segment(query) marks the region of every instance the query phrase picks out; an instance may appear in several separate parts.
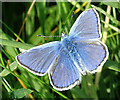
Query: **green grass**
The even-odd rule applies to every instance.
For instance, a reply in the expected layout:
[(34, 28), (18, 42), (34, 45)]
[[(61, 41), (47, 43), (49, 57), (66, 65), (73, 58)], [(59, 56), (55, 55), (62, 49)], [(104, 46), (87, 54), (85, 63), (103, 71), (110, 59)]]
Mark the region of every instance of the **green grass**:
[[(23, 98), (30, 98), (29, 94), (31, 93), (34, 98), (40, 98), (45, 99), (43, 98), (50, 99), (48, 98), (57, 99), (64, 99), (87, 98), (98, 99), (102, 98), (113, 99), (120, 99), (120, 94), (119, 96), (120, 88), (120, 23), (119, 21), (120, 9), (117, 2), (115, 3), (111, 2), (107, 3), (96, 2), (98, 3), (90, 2), (86, 3), (82, 2), (59, 2), (55, 3), (45, 2), (36, 2), (32, 8), (24, 26), (22, 32), (20, 36), (16, 35), (18, 34), (31, 3), (31, 2), (27, 3), (21, 2), (23, 3), (16, 3), (12, 2), (10, 3), (2, 3), (2, 21), (0, 18), (0, 22), (2, 25), (2, 29), (0, 29), (0, 41), (2, 54), (1, 52), (0, 57), (1, 63), (0, 65), (2, 69), (0, 72), (0, 74), (2, 85), (2, 94), (0, 94), (0, 99), (2, 95), (2, 99), (9, 98), (11, 99), (16, 98), (18, 99)], [(89, 74), (85, 75), (87, 76), (82, 76), (82, 80), (81, 84), (67, 91), (59, 92), (52, 88), (49, 81), (48, 75), (43, 76), (39, 77), (34, 75), (17, 64), (15, 57), (21, 52), (25, 49), (26, 50), (37, 45), (47, 43), (51, 41), (60, 41), (60, 37), (52, 37), (48, 38), (38, 37), (36, 35), (54, 36), (58, 36), (62, 32), (66, 32), (67, 36), (72, 25), (81, 12), (92, 7), (96, 9), (99, 14), (101, 22), (101, 29), (103, 36), (106, 40), (105, 42), (108, 47), (109, 51), (109, 57), (107, 61), (103, 67), (101, 73)], [(80, 11), (74, 15), (67, 32), (65, 31), (70, 21), (72, 12), (79, 8), (80, 8)], [(28, 89), (24, 89), (18, 80), (19, 79), (22, 81), (27, 88)], [(111, 13), (109, 16), (107, 13), (107, 8), (109, 5), (111, 8)], [(107, 31), (107, 36), (104, 35), (105, 29), (104, 29), (106, 23), (108, 26)], [(106, 15), (110, 19), (109, 23), (105, 22)], [(20, 42), (15, 42), (16, 38), (18, 38)], [(13, 71), (17, 72), (17, 76)]]

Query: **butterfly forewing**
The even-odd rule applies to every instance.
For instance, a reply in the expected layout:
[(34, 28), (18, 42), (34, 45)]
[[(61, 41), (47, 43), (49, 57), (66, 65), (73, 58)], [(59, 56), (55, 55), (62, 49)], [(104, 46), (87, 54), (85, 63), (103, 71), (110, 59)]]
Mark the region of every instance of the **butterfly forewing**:
[(19, 64), (33, 73), (37, 75), (41, 75), (39, 76), (46, 74), (46, 73), (52, 64), (53, 64), (54, 60), (58, 54), (59, 51), (61, 46), (60, 43), (61, 42), (50, 42), (52, 43), (43, 44), (43, 45), (32, 48), (25, 52), (18, 55), (16, 58)]
[(81, 13), (73, 25), (70, 31), (69, 38), (73, 41), (78, 41), (82, 39), (90, 39), (101, 38), (100, 23), (99, 19), (99, 15), (98, 14), (94, 8), (87, 10)]

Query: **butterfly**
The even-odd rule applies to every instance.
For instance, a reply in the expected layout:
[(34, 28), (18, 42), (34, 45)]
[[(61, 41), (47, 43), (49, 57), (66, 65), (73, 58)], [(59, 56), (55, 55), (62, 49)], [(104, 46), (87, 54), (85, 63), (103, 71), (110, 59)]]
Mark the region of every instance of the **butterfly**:
[(68, 90), (77, 85), (81, 83), (81, 79), (82, 75), (86, 75), (86, 73), (94, 73), (98, 71), (103, 65), (106, 61), (109, 55), (107, 46), (103, 43), (100, 40), (102, 36), (100, 26), (100, 21), (99, 16), (97, 12), (94, 8), (91, 8), (81, 13), (73, 25), (69, 33), (69, 37), (64, 34), (62, 34), (61, 41), (57, 41), (51, 42), (38, 46), (32, 48), (16, 56), (16, 61), (17, 59), (18, 64), (25, 68), (32, 73), (39, 76), (43, 76), (48, 73), (50, 82), (54, 89), (61, 91)]

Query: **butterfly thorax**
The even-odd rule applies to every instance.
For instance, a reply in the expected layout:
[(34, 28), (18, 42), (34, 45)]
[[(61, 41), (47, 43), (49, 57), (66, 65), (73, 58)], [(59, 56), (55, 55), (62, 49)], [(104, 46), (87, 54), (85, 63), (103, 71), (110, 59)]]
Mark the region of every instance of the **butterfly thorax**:
[(75, 50), (75, 48), (72, 42), (66, 37), (62, 40), (62, 47), (70, 53), (73, 53)]

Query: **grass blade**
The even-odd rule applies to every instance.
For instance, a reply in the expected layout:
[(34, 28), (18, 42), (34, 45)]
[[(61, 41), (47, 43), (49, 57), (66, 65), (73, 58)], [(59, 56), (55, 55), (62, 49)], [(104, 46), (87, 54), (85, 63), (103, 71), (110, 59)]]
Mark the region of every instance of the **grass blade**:
[(31, 44), (29, 44), (23, 43), (9, 40), (3, 39), (0, 38), (0, 44), (3, 45), (14, 47), (19, 48), (25, 49), (29, 49), (35, 46)]

